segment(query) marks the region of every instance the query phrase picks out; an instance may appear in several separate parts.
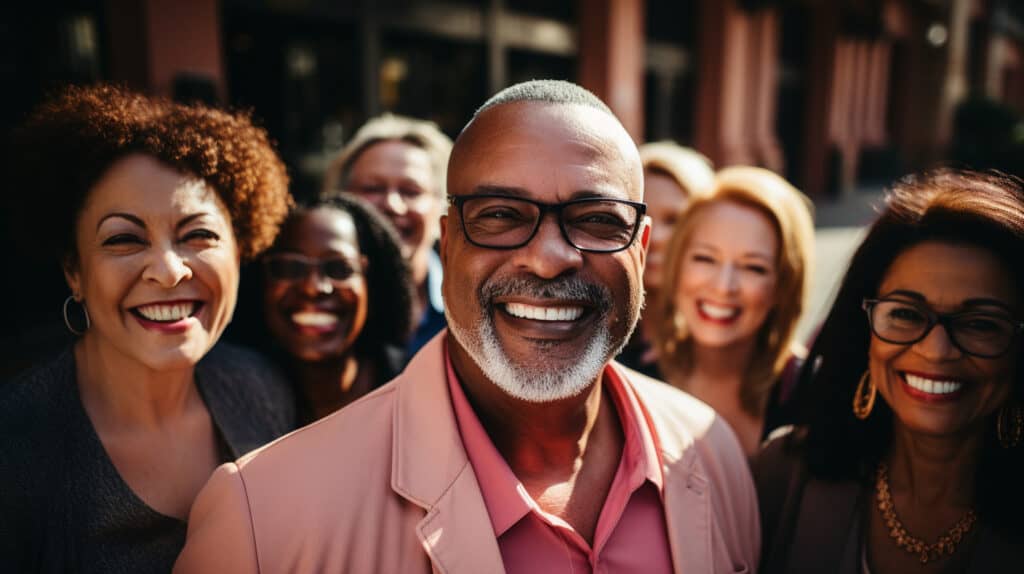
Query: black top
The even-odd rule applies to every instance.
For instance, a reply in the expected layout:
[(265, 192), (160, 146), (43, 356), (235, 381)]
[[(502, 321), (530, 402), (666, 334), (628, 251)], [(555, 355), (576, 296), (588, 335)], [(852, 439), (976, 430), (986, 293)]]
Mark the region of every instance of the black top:
[[(185, 541), (186, 522), (162, 514), (147, 506), (126, 484), (110, 460), (83, 407), (76, 382), (74, 354), (69, 346), (51, 362), (21, 375), (0, 388), (0, 572), (84, 572), (123, 573), (169, 572)], [(257, 354), (221, 343), (203, 358), (194, 371), (198, 389), (207, 406), (217, 432), (222, 462), (229, 461), (295, 428), (294, 400), (288, 383)]]

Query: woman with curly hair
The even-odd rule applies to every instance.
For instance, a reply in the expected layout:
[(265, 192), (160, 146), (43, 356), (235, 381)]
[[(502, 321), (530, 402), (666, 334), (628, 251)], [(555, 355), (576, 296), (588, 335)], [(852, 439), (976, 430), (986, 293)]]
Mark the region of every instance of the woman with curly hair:
[(273, 247), (264, 256), (263, 314), (268, 331), (281, 351), (296, 391), (301, 423), (314, 421), (344, 406), (396, 376), (404, 364), (404, 348), (410, 334), (414, 288), (408, 263), (403, 257), (400, 237), (387, 219), (366, 202), (351, 194), (331, 194), (294, 211), (286, 220)]
[(117, 87), (70, 88), (38, 108), (15, 136), (14, 189), (32, 190), (17, 197), (18, 222), (41, 255), (62, 266), (71, 295), (64, 301), (64, 321), (77, 340), (57, 356), (0, 388), (0, 570), (14, 572), (168, 572), (184, 541), (187, 515), (195, 496), (215, 468), (293, 428), (294, 406), (287, 383), (252, 353), (216, 344), (234, 310), (241, 260), (254, 257), (270, 245), (288, 208), (287, 176), (266, 135), (245, 116), (147, 98)]
[(748, 455), (756, 451), (767, 431), (772, 429), (781, 400), (776, 394), (782, 374), (800, 350), (793, 342), (795, 329), (809, 291), (813, 253), (814, 232), (808, 199), (779, 175), (763, 168), (736, 166), (719, 171), (708, 194), (691, 202), (669, 242), (665, 259), (664, 292), (654, 303), (655, 335), (660, 366), (666, 380), (709, 404), (731, 424)]
[(1024, 322), (1024, 272), (1019, 261), (1024, 248), (1024, 188), (1019, 180), (999, 175), (957, 171), (942, 171), (904, 178), (890, 190), (885, 208), (854, 255), (834, 303), (813, 346), (798, 391), (801, 416), (798, 430), (770, 443), (753, 461), (763, 523), (762, 572), (905, 573), (981, 573), (1014, 571), (1024, 562), (1024, 457), (1021, 452), (1024, 435), (1024, 370), (1021, 363)]

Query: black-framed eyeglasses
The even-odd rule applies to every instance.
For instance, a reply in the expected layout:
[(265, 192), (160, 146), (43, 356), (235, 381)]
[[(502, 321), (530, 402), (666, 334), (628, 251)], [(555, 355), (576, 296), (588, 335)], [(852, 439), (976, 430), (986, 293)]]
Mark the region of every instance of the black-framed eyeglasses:
[(272, 253), (264, 257), (264, 263), (267, 274), (270, 279), (280, 281), (297, 281), (306, 279), (312, 270), (316, 270), (320, 276), (334, 282), (342, 282), (362, 273), (361, 265), (340, 257), (336, 257), (321, 259), (309, 257), (296, 253)]
[(922, 303), (894, 298), (865, 299), (861, 307), (866, 311), (871, 329), (874, 335), (883, 341), (894, 344), (911, 345), (923, 340), (938, 323), (943, 326), (952, 344), (964, 353), (983, 358), (996, 358), (1009, 351), (1015, 340), (1024, 328), (1024, 322), (1016, 320), (1007, 315), (989, 311), (971, 310), (945, 314), (937, 313)]
[(571, 246), (583, 252), (610, 253), (627, 249), (634, 241), (646, 211), (646, 204), (620, 199), (592, 197), (557, 203), (547, 203), (499, 194), (449, 196), (449, 202), (458, 208), (466, 241), (476, 246), (494, 249), (514, 249), (527, 245), (536, 234), (545, 215), (550, 212), (556, 215), (562, 235)]

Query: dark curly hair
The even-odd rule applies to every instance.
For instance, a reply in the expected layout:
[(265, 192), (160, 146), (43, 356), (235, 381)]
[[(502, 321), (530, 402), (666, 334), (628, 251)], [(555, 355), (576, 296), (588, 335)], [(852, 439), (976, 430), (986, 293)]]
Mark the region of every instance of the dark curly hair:
[(11, 162), (15, 192), (11, 198), (16, 216), (13, 220), (32, 227), (33, 248), (66, 261), (77, 257), (74, 238), (77, 218), (92, 187), (118, 159), (134, 153), (146, 154), (179, 171), (199, 177), (212, 187), (227, 207), (242, 257), (250, 260), (271, 245), (291, 203), (285, 166), (275, 152), (264, 129), (255, 126), (247, 113), (231, 113), (197, 105), (182, 105), (163, 99), (147, 97), (117, 86), (99, 85), (87, 87), (67, 87), (34, 110), (24, 125), (14, 132)]
[[(1024, 187), (1020, 179), (999, 174), (944, 169), (905, 178), (889, 189), (886, 206), (853, 256), (834, 303), (809, 354), (801, 379), (797, 398), (800, 421), (806, 425), (806, 435), (794, 434), (790, 447), (799, 447), (811, 475), (828, 480), (857, 480), (869, 485), (876, 467), (892, 443), (893, 411), (884, 401), (877, 401), (868, 419), (859, 421), (852, 413), (853, 397), (860, 378), (867, 368), (871, 330), (861, 306), (863, 299), (873, 297), (893, 261), (908, 248), (924, 241), (933, 240), (980, 247), (994, 253), (1016, 280), (1017, 289), (1024, 291), (1024, 271), (1019, 264), (1020, 253), (1024, 253)], [(994, 414), (984, 437), (977, 470), (975, 498), (979, 514), (987, 523), (1019, 534), (1023, 530), (1019, 518), (1024, 511), (1024, 499), (1019, 490), (1024, 477), (1024, 447), (1002, 448), (998, 442)], [(1011, 401), (1024, 399), (1024, 367), (1013, 382)], [(1024, 344), (1019, 342), (1015, 352), (1024, 351)]]
[(362, 356), (377, 356), (382, 345), (391, 345), (404, 348), (413, 328), (412, 308), (415, 295), (415, 290), (409, 266), (401, 251), (401, 239), (389, 220), (367, 202), (351, 194), (339, 192), (323, 195), (309, 202), (301, 203), (287, 218), (285, 225), (311, 210), (326, 208), (335, 209), (351, 216), (356, 229), (358, 246), (367, 261), (365, 275), (369, 300), (365, 325), (354, 344), (355, 354)]

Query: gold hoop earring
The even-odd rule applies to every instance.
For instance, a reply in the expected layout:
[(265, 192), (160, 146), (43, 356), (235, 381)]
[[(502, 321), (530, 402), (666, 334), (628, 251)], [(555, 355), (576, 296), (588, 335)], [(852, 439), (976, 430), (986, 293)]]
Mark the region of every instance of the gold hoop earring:
[(997, 436), (1001, 446), (1004, 448), (1013, 448), (1019, 445), (1024, 435), (1024, 413), (1020, 406), (1005, 406), (1000, 409), (997, 416)]
[(673, 315), (674, 337), (675, 341), (680, 341), (684, 339), (686, 334), (686, 324), (685, 317), (681, 311), (677, 309)]
[(875, 401), (877, 393), (877, 389), (871, 380), (869, 371), (865, 371), (860, 380), (855, 392), (853, 400), (853, 413), (859, 420), (865, 420), (871, 414)]
[(84, 329), (80, 330), (75, 329), (72, 324), (69, 317), (69, 306), (71, 302), (75, 300), (74, 296), (68, 296), (65, 300), (63, 306), (63, 318), (67, 329), (73, 334), (79, 336), (83, 335), (88, 330), (91, 325), (90, 317), (84, 302), (80, 303), (85, 320), (85, 325)]

